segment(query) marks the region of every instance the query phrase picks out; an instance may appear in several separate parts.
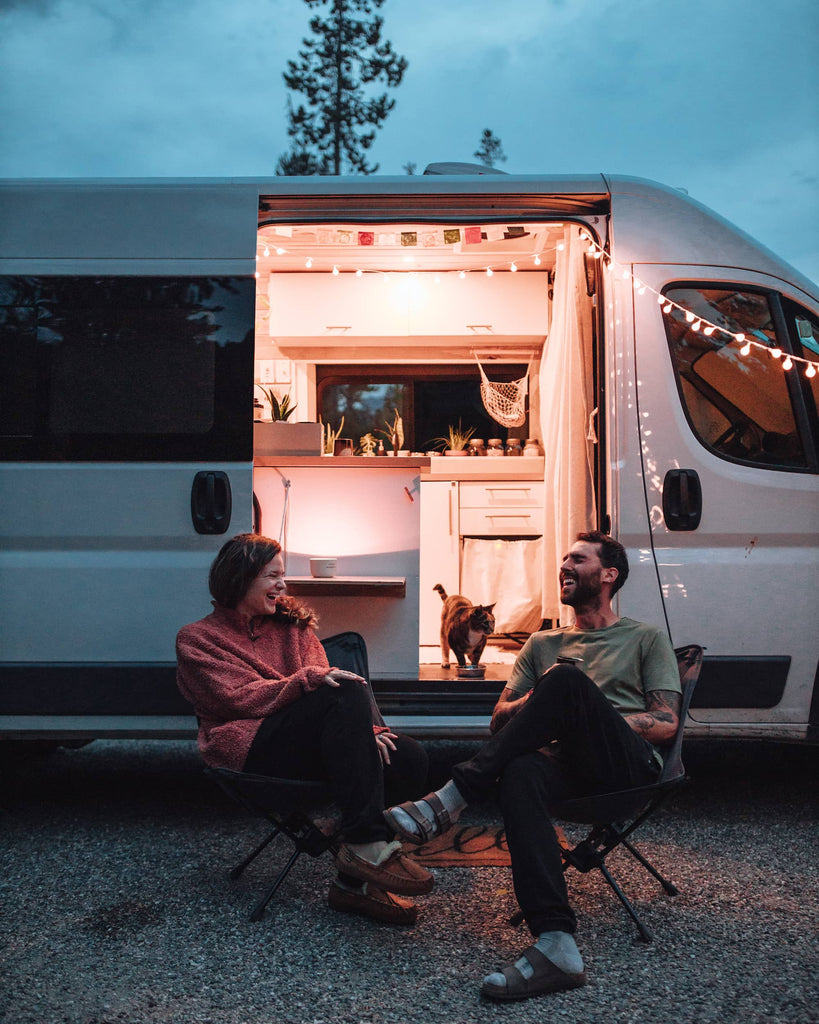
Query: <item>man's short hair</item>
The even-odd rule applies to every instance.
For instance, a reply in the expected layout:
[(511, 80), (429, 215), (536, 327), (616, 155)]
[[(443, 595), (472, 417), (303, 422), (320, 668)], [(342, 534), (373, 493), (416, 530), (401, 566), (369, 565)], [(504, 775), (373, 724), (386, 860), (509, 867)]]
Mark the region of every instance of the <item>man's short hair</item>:
[(616, 568), (618, 575), (610, 591), (612, 596), (622, 587), (628, 578), (629, 570), (629, 564), (625, 548), (611, 536), (598, 531), (579, 532), (576, 539), (580, 541), (594, 544), (599, 547), (599, 555), (602, 565), (606, 568)]

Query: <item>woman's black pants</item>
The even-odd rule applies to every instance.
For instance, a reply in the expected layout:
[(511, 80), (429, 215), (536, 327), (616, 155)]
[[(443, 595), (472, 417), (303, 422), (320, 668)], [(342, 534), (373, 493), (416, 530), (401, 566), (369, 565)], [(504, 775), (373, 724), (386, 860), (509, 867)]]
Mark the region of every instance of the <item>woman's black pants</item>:
[(390, 752), (390, 765), (383, 764), (374, 738), (370, 699), (364, 685), (352, 680), (343, 680), (338, 687), (323, 685), (264, 720), (252, 743), (244, 767), (245, 772), (281, 778), (327, 781), (341, 812), (341, 828), (347, 842), (363, 843), (394, 838), (382, 817), (384, 807), (420, 796), (424, 790), (427, 772), (427, 754), (423, 747), (409, 737), (399, 736), (395, 742), (397, 749)]
[(550, 818), (550, 807), (559, 800), (647, 785), (655, 780), (660, 768), (652, 745), (634, 732), (589, 677), (573, 666), (555, 665), (538, 680), (526, 704), (481, 748), (474, 758), (453, 767), (453, 780), (468, 802), (485, 799), (496, 780), (511, 859), (516, 898), (533, 935), (552, 930), (575, 932), (577, 918), (569, 904), (559, 844)]

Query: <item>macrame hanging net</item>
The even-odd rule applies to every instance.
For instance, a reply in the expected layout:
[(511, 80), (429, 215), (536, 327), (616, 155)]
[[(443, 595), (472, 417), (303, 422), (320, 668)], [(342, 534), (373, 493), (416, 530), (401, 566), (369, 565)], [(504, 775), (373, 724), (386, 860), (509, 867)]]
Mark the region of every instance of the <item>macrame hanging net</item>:
[(491, 417), (504, 427), (520, 427), (525, 421), (525, 408), (528, 385), (529, 365), (524, 376), (518, 380), (509, 382), (494, 382), (489, 380), (476, 353), (476, 360), (481, 374), (480, 393), (484, 406)]

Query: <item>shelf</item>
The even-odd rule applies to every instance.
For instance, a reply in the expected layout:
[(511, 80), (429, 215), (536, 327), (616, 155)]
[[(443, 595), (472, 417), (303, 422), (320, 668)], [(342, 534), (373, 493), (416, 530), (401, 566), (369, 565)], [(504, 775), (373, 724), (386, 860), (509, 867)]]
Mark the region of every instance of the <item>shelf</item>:
[(289, 456), (255, 455), (253, 465), (257, 468), (318, 468), (332, 470), (364, 469), (377, 471), (417, 469), (428, 466), (431, 460), (427, 457), (415, 456), (384, 457), (372, 456)]
[(422, 470), (422, 479), (445, 480), (544, 480), (545, 461), (543, 456), (534, 457), (530, 456), (498, 457), (485, 456), (479, 457), (453, 457), (442, 456), (429, 459), (428, 469)]
[(404, 598), (406, 594), (406, 579), (402, 577), (338, 576), (322, 578), (317, 578), (310, 576), (288, 576), (286, 580), (288, 593), (294, 596), (338, 596), (355, 597), (364, 596), (375, 597)]

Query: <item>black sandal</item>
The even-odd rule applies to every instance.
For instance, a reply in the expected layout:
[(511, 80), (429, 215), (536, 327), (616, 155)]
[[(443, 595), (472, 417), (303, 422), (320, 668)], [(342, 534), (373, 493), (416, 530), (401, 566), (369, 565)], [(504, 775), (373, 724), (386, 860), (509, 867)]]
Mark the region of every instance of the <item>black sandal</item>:
[[(433, 792), (417, 801), (407, 801), (384, 811), (384, 818), (388, 824), (401, 839), (414, 845), (422, 845), (426, 843), (449, 830), (453, 824), (447, 810), (439, 798)], [(406, 813), (418, 826), (419, 832), (409, 831), (396, 820), (393, 814), (394, 809), (399, 809)], [(420, 802), (427, 803), (435, 817), (432, 821), (422, 813), (418, 806)]]

